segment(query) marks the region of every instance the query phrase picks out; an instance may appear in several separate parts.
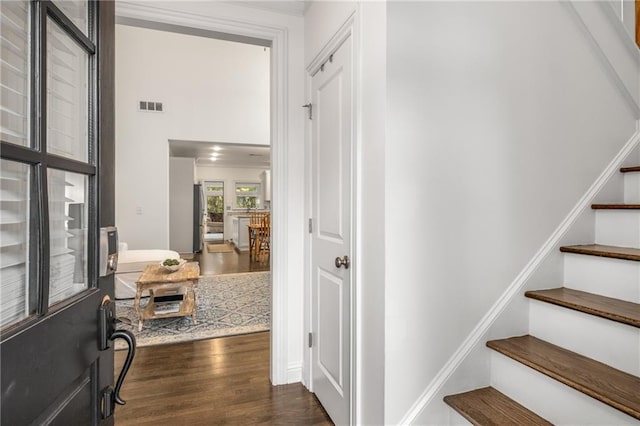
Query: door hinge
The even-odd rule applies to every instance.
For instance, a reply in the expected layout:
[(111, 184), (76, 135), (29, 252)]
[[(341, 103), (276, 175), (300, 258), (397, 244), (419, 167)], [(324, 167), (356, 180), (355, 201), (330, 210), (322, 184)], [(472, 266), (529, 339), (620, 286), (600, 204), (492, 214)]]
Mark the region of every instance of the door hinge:
[(313, 342), (313, 335), (310, 331), (308, 334), (308, 347), (311, 348), (312, 348)]
[(309, 218), (308, 221), (308, 231), (311, 235), (313, 231), (313, 223), (312, 218)]
[(313, 107), (311, 103), (309, 103), (302, 106), (303, 108), (307, 108), (308, 110), (308, 119), (311, 121), (313, 116), (312, 115)]

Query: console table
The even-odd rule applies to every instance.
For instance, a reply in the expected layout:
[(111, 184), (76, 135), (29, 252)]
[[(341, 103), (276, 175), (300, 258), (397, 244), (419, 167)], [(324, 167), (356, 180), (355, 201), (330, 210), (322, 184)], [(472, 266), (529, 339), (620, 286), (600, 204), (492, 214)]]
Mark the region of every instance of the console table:
[[(195, 291), (200, 273), (199, 264), (195, 262), (189, 262), (176, 272), (169, 272), (159, 264), (148, 264), (136, 283), (137, 289), (134, 304), (134, 309), (138, 317), (138, 331), (142, 330), (143, 320), (162, 318), (186, 316), (191, 316), (194, 323), (197, 323), (196, 316), (196, 302)], [(181, 299), (171, 303), (179, 304), (178, 311), (162, 312), (155, 299), (162, 296), (173, 296), (182, 295)], [(149, 292), (149, 301), (143, 310), (140, 306), (140, 298), (145, 291)]]

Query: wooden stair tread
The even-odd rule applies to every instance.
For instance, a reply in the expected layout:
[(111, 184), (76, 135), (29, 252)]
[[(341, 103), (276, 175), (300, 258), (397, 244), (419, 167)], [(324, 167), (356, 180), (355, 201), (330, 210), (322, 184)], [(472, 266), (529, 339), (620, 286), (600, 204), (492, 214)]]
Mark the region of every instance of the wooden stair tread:
[(551, 423), (526, 408), (492, 387), (486, 387), (458, 394), (445, 396), (444, 401), (474, 425), (504, 425), (508, 424), (519, 425), (553, 425)]
[(556, 380), (627, 414), (640, 420), (640, 378), (621, 371), (602, 363), (528, 335), (506, 339), (489, 341), (487, 346)]
[(609, 210), (633, 210), (640, 209), (640, 204), (592, 204), (592, 209)]
[(636, 327), (640, 327), (640, 304), (567, 288), (562, 287), (553, 289), (532, 291), (527, 291), (524, 296), (534, 299), (550, 303), (604, 318)]
[(624, 173), (631, 172), (640, 172), (640, 166), (636, 166), (632, 167), (624, 167), (620, 169), (620, 172)]
[(640, 261), (640, 249), (625, 247), (610, 246), (597, 244), (591, 244), (589, 245), (577, 245), (560, 247), (561, 252), (589, 255), (636, 261)]

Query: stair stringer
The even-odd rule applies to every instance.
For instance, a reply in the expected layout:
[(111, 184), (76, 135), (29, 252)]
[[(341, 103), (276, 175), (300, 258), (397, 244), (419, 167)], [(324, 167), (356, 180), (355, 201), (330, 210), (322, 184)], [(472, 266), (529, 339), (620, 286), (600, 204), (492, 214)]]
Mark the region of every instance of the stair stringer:
[(587, 244), (595, 240), (595, 212), (590, 208), (593, 203), (610, 203), (622, 199), (624, 192), (624, 178), (620, 176), (619, 168), (640, 164), (640, 121), (636, 126), (636, 131), (536, 254), (512, 282), (505, 291), (449, 359), (398, 424), (449, 424), (459, 419), (451, 414), (451, 409), (442, 401), (445, 395), (490, 385), (491, 367), (491, 350), (485, 347), (485, 341), (510, 336), (527, 334), (529, 330), (529, 305), (523, 294), (529, 290), (551, 288), (562, 283), (564, 273), (563, 254), (558, 250), (562, 245), (577, 244)]

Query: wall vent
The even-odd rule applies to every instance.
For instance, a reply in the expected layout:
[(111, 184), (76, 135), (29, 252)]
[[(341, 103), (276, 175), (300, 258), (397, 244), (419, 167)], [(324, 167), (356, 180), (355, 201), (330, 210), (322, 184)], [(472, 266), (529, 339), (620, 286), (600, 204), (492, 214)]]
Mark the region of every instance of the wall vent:
[(138, 108), (140, 111), (159, 112), (163, 112), (163, 106), (162, 102), (148, 101), (139, 101)]

